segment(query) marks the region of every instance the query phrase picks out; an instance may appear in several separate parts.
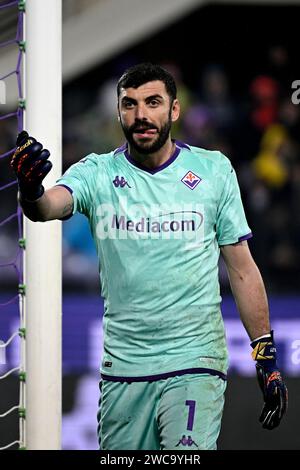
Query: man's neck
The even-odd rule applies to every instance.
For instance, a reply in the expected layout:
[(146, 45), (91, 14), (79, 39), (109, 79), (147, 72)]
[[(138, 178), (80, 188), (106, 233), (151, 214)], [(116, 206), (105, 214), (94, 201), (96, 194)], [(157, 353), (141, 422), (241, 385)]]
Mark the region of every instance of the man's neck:
[(129, 146), (128, 150), (130, 155), (132, 159), (150, 169), (154, 169), (161, 166), (168, 161), (175, 151), (176, 145), (173, 141), (169, 138), (166, 142), (163, 147), (161, 147), (157, 152), (150, 154), (146, 154), (148, 155), (138, 153), (134, 148)]

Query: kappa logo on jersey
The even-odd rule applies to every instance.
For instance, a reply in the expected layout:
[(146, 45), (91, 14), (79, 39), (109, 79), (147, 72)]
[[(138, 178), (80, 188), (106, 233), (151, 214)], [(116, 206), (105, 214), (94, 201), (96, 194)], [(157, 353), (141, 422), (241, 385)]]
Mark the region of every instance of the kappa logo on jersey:
[(185, 176), (181, 179), (182, 182), (192, 190), (203, 180), (191, 171), (188, 171)]
[(117, 175), (113, 181), (114, 186), (116, 187), (120, 187), (122, 188), (127, 185), (130, 189), (131, 187), (122, 175), (121, 179), (118, 175)]
[(182, 437), (176, 445), (176, 447), (180, 445), (185, 446), (186, 446), (190, 447), (194, 445), (194, 446), (198, 447), (198, 446), (195, 442), (190, 435), (187, 438), (186, 435), (183, 435)]

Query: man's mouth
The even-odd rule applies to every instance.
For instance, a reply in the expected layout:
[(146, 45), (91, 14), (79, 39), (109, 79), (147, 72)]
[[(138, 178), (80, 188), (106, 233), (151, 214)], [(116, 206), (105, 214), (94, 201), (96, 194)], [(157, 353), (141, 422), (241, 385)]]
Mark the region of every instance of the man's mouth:
[(132, 132), (139, 138), (147, 138), (151, 137), (157, 133), (157, 129), (151, 128), (139, 128), (137, 129), (136, 129)]

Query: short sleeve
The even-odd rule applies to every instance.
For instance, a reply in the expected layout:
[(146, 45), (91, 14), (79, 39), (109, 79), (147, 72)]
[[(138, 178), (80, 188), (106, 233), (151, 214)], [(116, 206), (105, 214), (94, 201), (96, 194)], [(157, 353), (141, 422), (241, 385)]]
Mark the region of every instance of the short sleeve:
[(72, 215), (77, 211), (89, 217), (92, 205), (97, 172), (96, 162), (93, 154), (92, 154), (82, 159), (77, 163), (72, 165), (64, 174), (64, 175), (57, 180), (55, 185), (58, 185), (66, 187), (72, 195), (73, 199), (73, 211)]
[(221, 245), (232, 244), (252, 237), (252, 234), (247, 222), (241, 198), (240, 190), (235, 170), (233, 168), (229, 159), (222, 154), (222, 161), (220, 167), (220, 174), (218, 180), (221, 188), (218, 204), (216, 229), (216, 233), (218, 244)]

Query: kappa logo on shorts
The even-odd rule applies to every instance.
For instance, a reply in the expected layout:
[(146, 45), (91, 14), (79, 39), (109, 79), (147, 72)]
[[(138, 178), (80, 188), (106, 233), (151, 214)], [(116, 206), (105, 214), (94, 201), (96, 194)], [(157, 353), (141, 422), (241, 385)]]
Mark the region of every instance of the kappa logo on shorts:
[(104, 364), (104, 366), (109, 368), (112, 367), (112, 362), (108, 361), (107, 360)]
[(186, 435), (183, 435), (182, 437), (176, 445), (176, 447), (180, 445), (185, 446), (186, 446), (190, 447), (194, 445), (194, 446), (198, 447), (198, 446), (195, 442), (190, 435), (187, 438)]
[(181, 180), (182, 182), (192, 190), (202, 181), (202, 179), (191, 171), (188, 171)]

